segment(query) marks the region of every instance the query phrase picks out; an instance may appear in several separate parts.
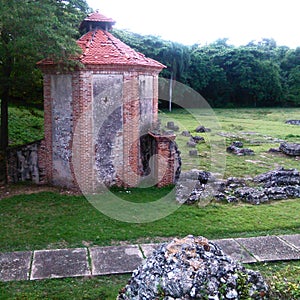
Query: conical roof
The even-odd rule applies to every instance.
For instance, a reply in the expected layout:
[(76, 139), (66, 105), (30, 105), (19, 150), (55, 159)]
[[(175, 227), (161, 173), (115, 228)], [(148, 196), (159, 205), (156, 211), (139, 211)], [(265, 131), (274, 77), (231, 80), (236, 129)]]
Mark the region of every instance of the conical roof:
[[(118, 66), (116, 65), (124, 66), (140, 66), (154, 68), (160, 71), (161, 70), (166, 67), (162, 64), (150, 58), (145, 57), (143, 54), (136, 51), (115, 37), (108, 31), (115, 22), (112, 18), (108, 18), (96, 11), (86, 17), (80, 26), (82, 30), (85, 28), (88, 32), (81, 37), (77, 42), (77, 43), (82, 50), (82, 54), (77, 58), (73, 58), (74, 60), (78, 60), (84, 65)], [(45, 59), (37, 63), (40, 65), (56, 65), (51, 59)]]
[(79, 59), (81, 63), (85, 65), (89, 64), (96, 65), (116, 65), (147, 66), (162, 69), (166, 67), (164, 65), (150, 58), (144, 57), (146, 56), (136, 51), (115, 37), (110, 33), (106, 31), (102, 30), (94, 30), (96, 31), (91, 31), (82, 36), (77, 42), (77, 43), (81, 48), (83, 52)]

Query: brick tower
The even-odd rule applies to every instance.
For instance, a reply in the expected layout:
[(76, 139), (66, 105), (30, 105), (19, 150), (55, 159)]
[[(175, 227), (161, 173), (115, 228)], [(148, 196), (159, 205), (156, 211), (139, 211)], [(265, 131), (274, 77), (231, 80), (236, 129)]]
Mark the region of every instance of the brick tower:
[(156, 178), (156, 185), (161, 186), (174, 183), (176, 169), (174, 143), (175, 136), (163, 136), (159, 133), (148, 133), (152, 124), (157, 122), (158, 108), (158, 75), (165, 66), (160, 63), (137, 52), (113, 36), (109, 31), (115, 23), (112, 19), (108, 18), (97, 12), (93, 12), (81, 23), (81, 29), (87, 32), (76, 42), (82, 48), (82, 54), (77, 59), (81, 65), (74, 70), (65, 72), (50, 60), (46, 59), (38, 63), (43, 72), (44, 80), (45, 137), (46, 175), (48, 182), (57, 185), (71, 187), (83, 186), (94, 189), (98, 182), (110, 186), (114, 185), (125, 186), (137, 186), (143, 178), (149, 175)]

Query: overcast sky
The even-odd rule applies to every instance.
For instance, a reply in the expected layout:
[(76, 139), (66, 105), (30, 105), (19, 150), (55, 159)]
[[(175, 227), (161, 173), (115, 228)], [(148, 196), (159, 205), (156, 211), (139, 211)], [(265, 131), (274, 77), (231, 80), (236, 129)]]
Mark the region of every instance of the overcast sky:
[(229, 38), (229, 43), (236, 45), (242, 45), (246, 44), (252, 40), (259, 40), (262, 38), (274, 38), (278, 45), (284, 45), (294, 48), (300, 45), (300, 0), (186, 0), (182, 1), (170, 0), (152, 0), (148, 1), (138, 0), (87, 0), (87, 2), (94, 10), (99, 9), (100, 13), (112, 18), (117, 22), (114, 28), (127, 29), (136, 33), (156, 35), (168, 40), (172, 40), (189, 45), (197, 43), (204, 44), (212, 42), (219, 38)]

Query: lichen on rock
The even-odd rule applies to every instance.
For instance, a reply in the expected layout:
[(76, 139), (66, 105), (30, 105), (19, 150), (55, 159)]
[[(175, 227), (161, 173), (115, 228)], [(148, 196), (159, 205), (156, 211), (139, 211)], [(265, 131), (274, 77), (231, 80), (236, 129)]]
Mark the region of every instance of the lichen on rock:
[(169, 243), (161, 245), (152, 255), (145, 260), (144, 264), (134, 271), (131, 278), (126, 286), (119, 293), (117, 300), (134, 300), (149, 299), (176, 300), (203, 299), (217, 300), (226, 299), (266, 299), (268, 291), (268, 287), (259, 273), (247, 269), (238, 262), (225, 255), (221, 249), (214, 243), (209, 241), (203, 237), (195, 237), (190, 235), (182, 239), (174, 239)]

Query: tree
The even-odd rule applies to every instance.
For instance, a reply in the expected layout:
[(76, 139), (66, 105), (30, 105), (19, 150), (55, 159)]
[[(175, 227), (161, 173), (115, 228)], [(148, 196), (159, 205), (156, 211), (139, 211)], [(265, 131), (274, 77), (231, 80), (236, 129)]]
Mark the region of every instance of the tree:
[(289, 73), (287, 80), (288, 92), (286, 96), (287, 104), (290, 106), (300, 106), (300, 65), (294, 67)]
[(80, 50), (75, 41), (78, 36), (78, 29), (80, 21), (86, 14), (88, 10), (88, 6), (85, 0), (71, 0), (67, 1), (61, 0), (0, 0), (0, 75), (1, 123), (1, 139), (0, 148), (4, 153), (9, 143), (8, 138), (8, 104), (11, 98), (18, 98), (25, 99), (32, 96), (32, 91), (36, 89), (36, 83), (41, 80), (41, 74), (36, 68), (36, 62), (45, 57), (49, 57), (56, 61), (66, 61), (73, 55), (78, 55)]

